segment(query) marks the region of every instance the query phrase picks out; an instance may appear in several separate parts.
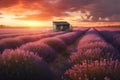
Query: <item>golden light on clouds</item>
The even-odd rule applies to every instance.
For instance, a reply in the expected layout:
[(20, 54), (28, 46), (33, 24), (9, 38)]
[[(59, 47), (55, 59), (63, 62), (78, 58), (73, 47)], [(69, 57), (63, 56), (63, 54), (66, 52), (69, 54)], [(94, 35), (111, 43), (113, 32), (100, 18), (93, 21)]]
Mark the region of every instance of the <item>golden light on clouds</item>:
[[(52, 26), (52, 21), (60, 20), (69, 22), (74, 26), (92, 26), (111, 25), (120, 25), (120, 5), (120, 0), (115, 0), (117, 1), (111, 0), (100, 0), (96, 2), (95, 0), (48, 0), (50, 1), (46, 0), (0, 0), (0, 24), (4, 25), (17, 26), (43, 26)], [(114, 2), (115, 4), (112, 3)]]

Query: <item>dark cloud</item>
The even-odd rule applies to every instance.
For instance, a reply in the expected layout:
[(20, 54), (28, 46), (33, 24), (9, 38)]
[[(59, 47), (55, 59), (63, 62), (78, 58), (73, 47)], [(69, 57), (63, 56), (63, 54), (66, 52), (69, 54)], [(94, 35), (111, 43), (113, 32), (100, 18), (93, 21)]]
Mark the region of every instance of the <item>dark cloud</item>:
[[(77, 11), (81, 10), (84, 14), (85, 11), (89, 11), (90, 12), (90, 16), (89, 14), (88, 17), (91, 16), (93, 16), (92, 20), (95, 21), (99, 21), (100, 16), (102, 18), (108, 18), (112, 21), (116, 21), (114, 20), (120, 21), (120, 15), (119, 17), (120, 13), (120, 0), (61, 0), (59, 4), (61, 4), (58, 6), (62, 6), (62, 8), (72, 12), (73, 11)], [(83, 20), (86, 21), (88, 20)]]
[[(95, 21), (98, 20), (99, 17), (103, 18), (107, 18), (111, 19), (111, 21), (116, 19), (116, 20), (120, 19), (120, 15), (119, 17), (120, 14), (120, 0), (100, 0), (99, 2), (91, 6), (87, 6), (89, 7), (88, 10), (92, 13), (90, 14), (94, 16), (94, 19)], [(118, 17), (116, 17), (117, 15)]]
[(19, 3), (19, 0), (0, 0), (0, 8), (5, 8), (15, 5)]
[(63, 0), (59, 1), (59, 7), (63, 7), (61, 8), (66, 9), (72, 11), (81, 10), (85, 10), (85, 8), (84, 7), (94, 3), (97, 1), (95, 0)]
[(109, 17), (111, 22), (120, 22), (120, 15), (114, 15), (110, 17)]

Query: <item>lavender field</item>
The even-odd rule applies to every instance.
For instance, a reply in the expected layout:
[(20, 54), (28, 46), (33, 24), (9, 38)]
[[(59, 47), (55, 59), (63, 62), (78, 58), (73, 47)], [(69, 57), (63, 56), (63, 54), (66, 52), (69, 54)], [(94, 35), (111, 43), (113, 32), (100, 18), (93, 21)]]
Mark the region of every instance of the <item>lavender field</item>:
[(65, 31), (55, 32), (48, 28), (49, 29), (0, 29), (0, 80), (120, 80), (120, 28), (76, 28), (72, 30), (74, 31), (67, 32)]

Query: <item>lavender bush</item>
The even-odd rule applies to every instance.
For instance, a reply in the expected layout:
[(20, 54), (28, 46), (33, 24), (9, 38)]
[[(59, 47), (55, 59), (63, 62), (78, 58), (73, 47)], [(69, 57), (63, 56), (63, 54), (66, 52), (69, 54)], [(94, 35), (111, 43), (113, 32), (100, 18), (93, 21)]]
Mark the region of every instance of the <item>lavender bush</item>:
[(50, 69), (47, 63), (40, 58), (40, 57), (35, 54), (31, 52), (26, 51), (17, 49), (18, 50), (5, 50), (0, 57), (0, 80), (54, 80), (54, 78), (53, 74)]
[(88, 63), (89, 62), (84, 62), (81, 64), (77, 64), (75, 65), (71, 68), (67, 70), (66, 71), (63, 76), (62, 79), (63, 80), (120, 80), (120, 75), (119, 77), (120, 71), (120, 62), (116, 60), (117, 61), (109, 60), (111, 61), (105, 60), (99, 60), (101, 61), (95, 60), (97, 61), (92, 61)]
[(62, 52), (66, 50), (67, 49), (67, 45), (60, 39), (55, 37), (51, 38), (46, 38), (41, 40), (41, 42), (45, 43), (52, 47), (55, 51), (59, 53), (60, 52)]
[(16, 38), (17, 39), (10, 38), (6, 38), (8, 39), (4, 39), (0, 40), (0, 49), (1, 53), (4, 49), (12, 49), (13, 47), (13, 49), (21, 45), (22, 45), (23, 42)]
[(56, 59), (57, 55), (57, 54), (51, 47), (46, 44), (45, 44), (40, 41), (35, 41), (37, 42), (32, 42), (24, 45), (20, 47), (20, 49), (24, 49), (23, 50), (32, 52), (36, 53), (46, 61), (49, 62), (51, 62)]

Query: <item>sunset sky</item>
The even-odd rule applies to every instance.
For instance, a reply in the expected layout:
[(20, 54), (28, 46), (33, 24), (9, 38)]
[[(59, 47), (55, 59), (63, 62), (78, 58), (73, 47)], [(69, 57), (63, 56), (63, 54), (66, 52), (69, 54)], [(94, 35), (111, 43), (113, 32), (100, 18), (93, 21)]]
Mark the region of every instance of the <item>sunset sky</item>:
[(52, 21), (64, 21), (64, 20), (69, 22), (74, 26), (90, 26), (94, 25), (94, 26), (98, 25), (100, 26), (104, 24), (105, 25), (115, 25), (120, 24), (120, 0), (0, 0), (0, 24), (2, 25), (19, 26), (35, 26), (33, 27), (40, 26), (50, 26), (52, 25)]

